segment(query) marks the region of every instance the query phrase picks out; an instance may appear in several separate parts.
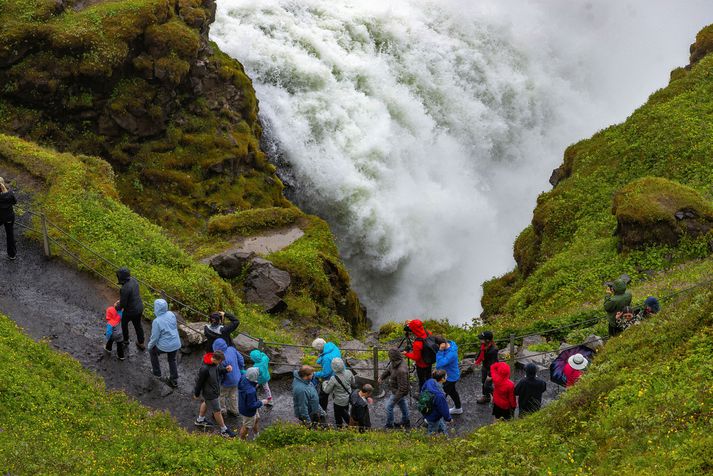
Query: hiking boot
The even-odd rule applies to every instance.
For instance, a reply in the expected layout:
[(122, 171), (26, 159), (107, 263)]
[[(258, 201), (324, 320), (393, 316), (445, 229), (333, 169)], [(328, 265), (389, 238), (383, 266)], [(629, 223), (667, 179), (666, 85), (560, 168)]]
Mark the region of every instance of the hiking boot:
[(490, 395), (483, 395), (483, 396), (479, 398), (476, 402), (476, 403), (481, 404), (485, 404), (489, 403), (491, 399)]
[(463, 413), (463, 409), (461, 408), (449, 408), (449, 411), (451, 415), (458, 415)]
[(232, 438), (236, 437), (236, 435), (233, 431), (228, 428), (225, 428), (227, 429), (221, 431), (220, 434), (222, 436), (228, 438)]
[(140, 351), (144, 351), (146, 350), (146, 346), (142, 343), (138, 343), (137, 341), (136, 346)]
[(401, 423), (400, 428), (404, 429), (405, 430), (409, 430), (411, 427), (410, 421), (405, 422)]
[(177, 381), (171, 379), (167, 377), (163, 377), (165, 378), (160, 378), (161, 382), (162, 382), (172, 388), (177, 388), (178, 386)]
[(7, 258), (10, 260), (16, 260), (16, 256), (8, 256)]
[(121, 361), (125, 361), (125, 357), (118, 357), (118, 360)]
[(194, 423), (195, 426), (204, 428), (208, 428), (214, 426), (213, 424), (206, 419), (200, 420), (196, 419)]
[(385, 429), (392, 429), (397, 428), (401, 425), (398, 426), (393, 424), (386, 424), (385, 427)]

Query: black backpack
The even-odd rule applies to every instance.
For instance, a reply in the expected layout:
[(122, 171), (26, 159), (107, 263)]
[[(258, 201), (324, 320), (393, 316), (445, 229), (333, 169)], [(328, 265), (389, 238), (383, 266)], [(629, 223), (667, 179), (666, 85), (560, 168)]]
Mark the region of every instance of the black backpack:
[(421, 353), (421, 359), (427, 364), (434, 364), (436, 361), (436, 356), (439, 350), (440, 350), (434, 339), (433, 335), (428, 335), (426, 339), (420, 338), (415, 339), (423, 343), (423, 347)]
[(419, 396), (417, 404), (418, 409), (422, 415), (427, 416), (433, 412), (434, 400), (434, 396), (429, 390), (423, 390)]

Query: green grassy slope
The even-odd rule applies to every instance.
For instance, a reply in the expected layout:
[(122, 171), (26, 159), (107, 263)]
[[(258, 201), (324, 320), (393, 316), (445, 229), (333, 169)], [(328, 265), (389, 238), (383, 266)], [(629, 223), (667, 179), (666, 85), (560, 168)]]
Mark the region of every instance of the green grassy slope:
[(9, 474), (282, 474), (353, 474), (356, 467), (371, 474), (508, 474), (704, 474), (713, 470), (713, 436), (710, 432), (713, 414), (713, 365), (709, 357), (713, 351), (713, 286), (684, 297), (657, 316), (610, 342), (581, 381), (563, 397), (532, 417), (484, 428), (464, 439), (429, 439), (421, 433), (378, 432), (362, 435), (351, 432), (308, 432), (292, 425), (265, 429), (256, 443), (229, 442), (217, 436), (189, 435), (176, 427), (165, 414), (154, 414), (118, 393), (105, 393), (101, 384), (77, 363), (22, 335), (12, 322), (0, 315), (0, 458)]
[[(652, 288), (646, 284), (661, 271), (666, 272), (685, 262), (708, 257), (713, 251), (713, 233), (701, 236), (678, 236), (667, 240), (660, 232), (678, 208), (689, 207), (710, 218), (713, 193), (713, 56), (700, 53), (709, 26), (700, 34), (693, 50), (698, 61), (689, 68), (675, 70), (669, 85), (651, 96), (648, 102), (636, 111), (622, 124), (610, 127), (568, 148), (559, 171), (561, 179), (553, 189), (539, 197), (531, 225), (520, 234), (514, 246), (517, 270), (484, 284), (483, 308), (486, 319), (524, 325), (572, 313), (591, 304), (598, 304), (603, 296), (602, 283), (625, 273), (632, 275), (634, 290)], [(618, 218), (620, 224), (634, 223), (642, 231), (657, 238), (631, 250), (615, 234)], [(690, 281), (685, 275), (680, 277), (682, 282)], [(671, 216), (660, 216), (669, 211)]]

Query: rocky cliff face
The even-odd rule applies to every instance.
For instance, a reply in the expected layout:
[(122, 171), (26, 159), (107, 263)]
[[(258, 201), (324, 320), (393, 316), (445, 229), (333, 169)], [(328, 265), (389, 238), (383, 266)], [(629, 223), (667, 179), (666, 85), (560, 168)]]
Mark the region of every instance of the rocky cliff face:
[[(66, 151), (98, 156), (111, 163), (115, 171), (122, 200), (141, 214), (163, 226), (183, 242), (189, 243), (194, 235), (206, 235), (209, 218), (249, 210), (293, 207), (282, 193), (283, 185), (260, 147), (261, 128), (258, 118), (258, 104), (251, 82), (240, 65), (209, 41), (208, 32), (215, 15), (215, 0), (35, 0), (10, 0), (0, 3), (0, 130)], [(366, 323), (363, 311), (358, 315), (345, 315), (333, 309), (357, 327)], [(335, 288), (350, 289), (348, 279)]]

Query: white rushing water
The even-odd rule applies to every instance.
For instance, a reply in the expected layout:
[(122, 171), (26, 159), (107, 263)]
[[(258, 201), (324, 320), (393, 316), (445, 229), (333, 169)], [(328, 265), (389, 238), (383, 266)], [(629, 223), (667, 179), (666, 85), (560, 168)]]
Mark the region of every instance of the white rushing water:
[(537, 194), (549, 187), (547, 181), (567, 145), (625, 117), (654, 90), (665, 85), (671, 68), (686, 64), (688, 47), (699, 29), (713, 18), (713, 2), (691, 0), (671, 2), (610, 0), (587, 3), (567, 0), (518, 1), (412, 0), (220, 0), (212, 37), (224, 51), (241, 61), (254, 81), (267, 137), (300, 206), (329, 220), (358, 291), (375, 322), (421, 315), (465, 323), (480, 313), (481, 282), (513, 268), (512, 244), (518, 232), (528, 224)]

